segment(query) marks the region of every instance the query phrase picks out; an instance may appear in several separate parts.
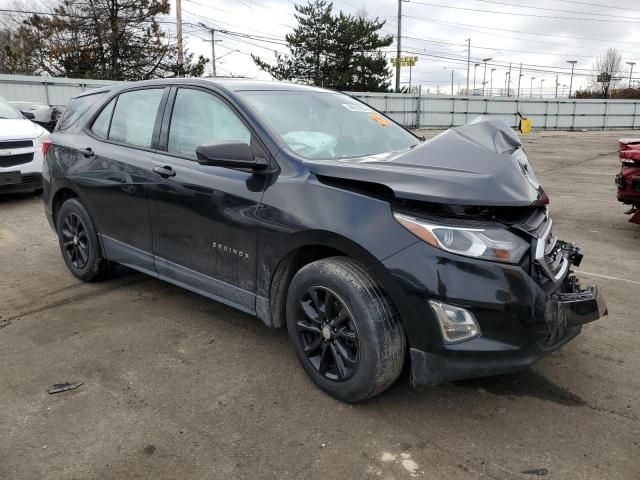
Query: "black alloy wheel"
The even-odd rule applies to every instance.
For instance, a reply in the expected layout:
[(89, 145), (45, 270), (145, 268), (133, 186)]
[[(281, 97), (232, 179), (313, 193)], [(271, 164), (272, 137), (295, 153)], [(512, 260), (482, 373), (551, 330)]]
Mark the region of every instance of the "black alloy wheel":
[(305, 354), (308, 360), (319, 373), (328, 379), (336, 381), (343, 381), (352, 377), (357, 370), (359, 357), (359, 347), (360, 343), (356, 326), (352, 316), (342, 299), (335, 293), (324, 287), (315, 286), (306, 290), (300, 299), (301, 315), (296, 324), (296, 329)]
[(388, 388), (400, 376), (406, 355), (406, 341), (398, 313), (381, 287), (360, 263), (348, 257), (337, 256), (317, 260), (302, 267), (295, 273), (289, 285), (286, 302), (286, 320), (288, 332), (298, 359), (302, 367), (313, 382), (327, 393), (342, 401), (353, 403), (366, 400)]
[(62, 230), (61, 232), (63, 244), (63, 252), (67, 259), (75, 268), (82, 269), (86, 266), (89, 258), (90, 248), (86, 228), (79, 216), (73, 212), (69, 212), (64, 218), (62, 222)]
[(106, 278), (111, 270), (112, 264), (105, 258), (96, 228), (89, 213), (78, 198), (70, 198), (63, 203), (58, 210), (54, 212), (55, 217), (56, 231), (58, 235), (59, 244), (62, 256), (66, 265), (73, 275), (83, 281), (94, 281)]

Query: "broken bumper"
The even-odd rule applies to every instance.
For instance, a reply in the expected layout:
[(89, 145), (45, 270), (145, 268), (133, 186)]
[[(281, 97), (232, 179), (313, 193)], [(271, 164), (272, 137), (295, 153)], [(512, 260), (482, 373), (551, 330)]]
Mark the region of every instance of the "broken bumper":
[(574, 293), (559, 293), (553, 296), (553, 300), (551, 304), (555, 317), (554, 322), (564, 328), (569, 328), (582, 325), (596, 320), (608, 314), (606, 303), (602, 295), (596, 286), (592, 286), (582, 291)]
[(509, 373), (527, 368), (551, 352), (560, 348), (579, 334), (583, 325), (596, 320), (607, 314), (606, 302), (597, 287), (590, 287), (582, 292), (558, 295), (549, 305), (550, 318), (546, 319), (547, 323), (554, 326), (554, 332), (548, 337), (521, 349), (498, 351), (466, 351), (430, 353), (413, 348), (410, 349), (411, 363), (411, 382), (416, 385), (435, 385), (451, 381)]

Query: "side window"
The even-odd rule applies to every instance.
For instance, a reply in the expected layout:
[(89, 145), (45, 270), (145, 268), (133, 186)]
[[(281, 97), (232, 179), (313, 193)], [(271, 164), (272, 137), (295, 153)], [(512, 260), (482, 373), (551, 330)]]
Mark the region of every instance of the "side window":
[(164, 88), (145, 89), (126, 92), (119, 95), (115, 107), (107, 139), (134, 146), (147, 147), (151, 146), (154, 127), (157, 113), (162, 97)]
[(204, 144), (226, 141), (238, 141), (250, 144), (251, 133), (238, 117), (225, 103), (209, 93), (199, 90), (182, 88), (177, 91), (169, 129), (168, 148), (169, 152), (196, 159), (195, 151), (197, 147)]
[(109, 102), (106, 107), (103, 108), (101, 112), (95, 120), (93, 124), (91, 129), (94, 134), (101, 138), (106, 139), (109, 132), (109, 127), (113, 110), (116, 102), (116, 98), (115, 98)]
[(69, 128), (97, 101), (107, 92), (99, 92), (99, 93), (87, 95), (71, 99), (57, 123), (56, 130), (61, 131)]

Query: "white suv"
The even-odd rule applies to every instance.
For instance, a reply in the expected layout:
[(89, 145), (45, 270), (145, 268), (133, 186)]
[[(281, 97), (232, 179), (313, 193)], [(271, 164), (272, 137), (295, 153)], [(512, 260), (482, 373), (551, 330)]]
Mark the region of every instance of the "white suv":
[(0, 194), (5, 193), (36, 191), (42, 190), (43, 142), (48, 139), (48, 131), (27, 119), (4, 99), (0, 97)]

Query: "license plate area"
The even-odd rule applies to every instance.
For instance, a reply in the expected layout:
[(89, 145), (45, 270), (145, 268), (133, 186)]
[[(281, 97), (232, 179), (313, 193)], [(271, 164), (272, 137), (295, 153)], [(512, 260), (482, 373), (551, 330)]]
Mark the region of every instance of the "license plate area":
[(22, 177), (21, 172), (17, 171), (18, 172), (6, 172), (0, 173), (0, 186), (7, 185), (11, 185), (18, 184), (22, 183)]

